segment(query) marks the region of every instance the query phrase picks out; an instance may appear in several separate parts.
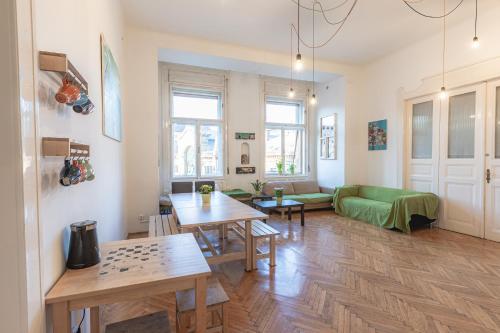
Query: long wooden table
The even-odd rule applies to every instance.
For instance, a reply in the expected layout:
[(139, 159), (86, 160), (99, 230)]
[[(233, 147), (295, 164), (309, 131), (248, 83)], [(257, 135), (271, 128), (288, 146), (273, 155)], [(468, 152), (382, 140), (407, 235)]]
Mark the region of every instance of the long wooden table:
[(90, 307), (91, 333), (99, 333), (99, 305), (128, 301), (175, 291), (195, 288), (196, 302), (196, 333), (202, 333), (206, 331), (206, 299), (207, 277), (211, 275), (211, 271), (204, 256), (192, 234), (180, 234), (169, 236), (111, 242), (100, 245), (101, 261), (98, 265), (80, 270), (67, 270), (46, 296), (46, 303), (53, 306), (52, 312), (54, 328), (54, 333), (71, 333), (70, 311)]
[(201, 227), (208, 227), (221, 226), (240, 221), (245, 221), (245, 251), (225, 254), (217, 254), (206, 237), (202, 234), (205, 242), (212, 252), (212, 257), (208, 257), (207, 260), (210, 264), (214, 264), (229, 261), (242, 259), (246, 260), (245, 268), (248, 272), (252, 270), (252, 257), (251, 238), (252, 220), (263, 220), (268, 219), (268, 215), (250, 207), (220, 192), (216, 191), (211, 194), (211, 201), (210, 205), (203, 205), (200, 193), (174, 194), (170, 194), (170, 198), (173, 208), (173, 214), (180, 226), (182, 232), (190, 232), (193, 230), (201, 230)]

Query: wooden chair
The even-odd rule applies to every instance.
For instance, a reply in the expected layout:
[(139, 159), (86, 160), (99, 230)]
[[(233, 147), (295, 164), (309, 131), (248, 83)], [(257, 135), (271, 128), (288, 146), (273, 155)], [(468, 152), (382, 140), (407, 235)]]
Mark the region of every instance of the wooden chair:
[(178, 193), (192, 193), (193, 191), (193, 183), (191, 182), (172, 182), (171, 185), (172, 192), (173, 194)]
[[(206, 298), (207, 312), (207, 333), (213, 333), (217, 332), (224, 333), (228, 332), (228, 320), (227, 311), (225, 308), (225, 303), (229, 302), (229, 299), (223, 288), (217, 279), (209, 281), (207, 288), (207, 294)], [(193, 288), (188, 290), (176, 292), (176, 331), (179, 333), (190, 333), (195, 331), (192, 322), (194, 317), (195, 303), (195, 292)]]
[(143, 332), (152, 333), (165, 333), (169, 332), (169, 327), (168, 316), (166, 311), (162, 311), (156, 313), (115, 323), (106, 326), (105, 333), (145, 333)]
[(213, 181), (195, 181), (195, 192), (199, 192), (201, 186), (205, 185), (209, 185), (212, 186), (212, 189), (215, 190), (215, 182)]
[[(269, 266), (276, 266), (276, 246), (275, 237), (281, 233), (267, 224), (261, 221), (257, 220), (252, 220), (252, 238), (251, 242), (252, 246), (252, 263), (253, 269), (257, 268), (256, 262), (258, 258), (259, 259), (269, 258)], [(258, 248), (258, 239), (269, 239), (269, 251), (265, 252)], [(236, 223), (237, 227), (243, 231), (234, 230), (239, 236), (244, 238), (245, 221), (241, 221)]]

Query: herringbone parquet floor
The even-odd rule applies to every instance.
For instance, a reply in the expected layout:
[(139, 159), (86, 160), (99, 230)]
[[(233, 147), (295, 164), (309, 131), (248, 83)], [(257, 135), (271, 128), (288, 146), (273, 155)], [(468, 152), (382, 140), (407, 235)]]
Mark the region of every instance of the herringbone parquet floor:
[[(336, 216), (331, 212), (306, 212), (306, 227), (300, 227), (297, 215), (291, 225), (277, 216), (269, 223), (281, 231), (278, 246), (278, 266), (270, 269), (266, 262), (260, 262), (258, 270), (249, 274), (244, 272), (242, 263), (237, 262), (213, 267), (214, 275), (221, 281), (231, 300), (229, 305), (230, 323), (229, 332), (267, 332), (271, 333), (318, 332), (500, 332), (500, 244), (438, 229), (423, 229), (408, 235), (381, 229), (371, 225)], [(173, 294), (133, 303), (113, 305), (103, 309), (103, 322), (112, 322), (167, 308), (170, 318), (174, 318), (175, 303)], [(171, 332), (175, 332), (174, 320), (171, 320)]]

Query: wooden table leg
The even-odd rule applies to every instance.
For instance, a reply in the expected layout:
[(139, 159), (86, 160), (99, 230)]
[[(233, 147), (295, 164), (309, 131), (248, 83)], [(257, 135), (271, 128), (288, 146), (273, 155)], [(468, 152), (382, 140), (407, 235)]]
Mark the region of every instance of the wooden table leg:
[(69, 308), (69, 304), (66, 302), (62, 302), (60, 303), (56, 303), (52, 305), (52, 311), (53, 311), (52, 315), (53, 323), (53, 333), (66, 333), (71, 332), (71, 321)]
[(90, 308), (90, 329), (91, 333), (100, 333), (100, 317), (99, 306), (94, 307)]
[(224, 235), (224, 224), (223, 226), (222, 224), (218, 226), (219, 239), (221, 239), (221, 240), (225, 238)]
[(250, 220), (246, 220), (245, 223), (245, 241), (246, 257), (246, 261), (245, 270), (247, 271), (251, 271), (252, 269), (252, 244), (251, 240), (252, 236), (251, 233), (252, 225), (252, 221)]
[(196, 278), (195, 289), (195, 315), (196, 333), (206, 333), (207, 315), (206, 299), (207, 289), (207, 277)]
[(289, 207), (288, 208), (288, 213), (287, 211), (288, 215), (288, 221), (291, 221), (292, 220), (292, 216), (291, 209), (293, 208)]
[(301, 208), (301, 226), (304, 226), (304, 205), (302, 205)]
[(275, 235), (271, 235), (270, 238), (270, 250), (269, 248), (270, 254), (270, 266), (274, 267), (275, 265), (276, 267), (276, 248)]

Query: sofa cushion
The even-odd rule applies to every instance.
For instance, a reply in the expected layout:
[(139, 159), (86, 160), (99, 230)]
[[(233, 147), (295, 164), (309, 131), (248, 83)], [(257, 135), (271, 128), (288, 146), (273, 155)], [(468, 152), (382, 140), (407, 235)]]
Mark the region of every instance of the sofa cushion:
[(304, 203), (305, 204), (333, 203), (333, 196), (332, 194), (324, 193), (308, 193), (306, 194), (284, 195), (284, 199), (287, 200), (292, 200)]
[(321, 193), (318, 183), (315, 181), (298, 181), (296, 182), (292, 182), (295, 194)]
[(383, 226), (385, 222), (388, 218), (391, 212), (392, 204), (385, 202), (372, 200), (359, 197), (344, 197), (341, 203), (344, 215), (354, 219), (363, 221), (371, 223), (376, 225)]
[(380, 201), (392, 204), (392, 203), (402, 195), (415, 194), (416, 192), (408, 190), (397, 189), (391, 188), (387, 188), (375, 186), (360, 186), (359, 189), (358, 196), (366, 199)]
[(272, 181), (274, 182), (270, 182), (266, 183), (263, 189), (263, 193), (267, 195), (274, 195), (274, 188), (283, 188), (283, 194), (286, 195), (291, 195), (295, 194), (295, 192), (291, 182), (287, 182), (283, 181), (284, 182), (276, 181)]
[(241, 189), (232, 189), (230, 190), (222, 191), (222, 193), (229, 196), (229, 197), (236, 198), (251, 198), (252, 196), (252, 194)]

